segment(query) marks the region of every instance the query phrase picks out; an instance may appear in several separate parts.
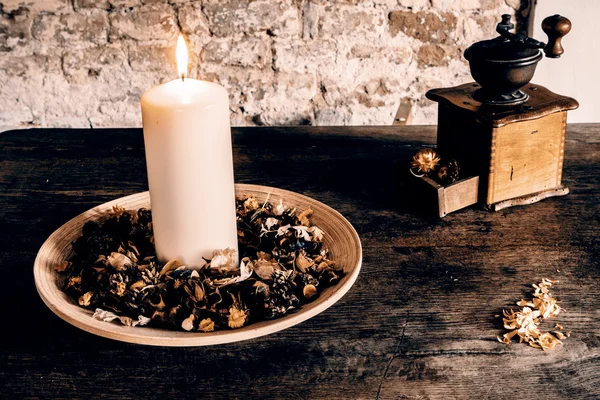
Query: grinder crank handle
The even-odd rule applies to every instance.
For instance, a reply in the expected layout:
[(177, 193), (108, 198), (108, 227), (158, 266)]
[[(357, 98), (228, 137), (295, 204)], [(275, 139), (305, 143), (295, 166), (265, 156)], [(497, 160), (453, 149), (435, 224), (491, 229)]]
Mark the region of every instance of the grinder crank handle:
[(542, 28), (548, 37), (548, 43), (544, 48), (545, 56), (551, 58), (559, 58), (564, 52), (561, 42), (563, 37), (570, 32), (572, 25), (570, 20), (556, 13), (555, 15), (547, 17), (542, 21)]

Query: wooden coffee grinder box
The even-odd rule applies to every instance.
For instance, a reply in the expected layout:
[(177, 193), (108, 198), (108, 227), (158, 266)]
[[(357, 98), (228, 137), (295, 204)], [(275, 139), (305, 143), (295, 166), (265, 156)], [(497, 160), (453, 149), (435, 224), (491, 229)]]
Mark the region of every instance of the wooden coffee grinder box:
[(479, 176), (478, 192), (477, 196), (479, 203), (490, 209), (497, 210), (515, 205), (529, 204), (550, 197), (568, 194), (568, 189), (562, 185), (562, 173), (566, 127), (567, 111), (578, 107), (577, 101), (569, 97), (558, 95), (539, 85), (529, 83), (533, 76), (536, 65), (543, 57), (542, 48), (547, 57), (558, 58), (563, 52), (560, 40), (571, 28), (570, 20), (557, 15), (546, 18), (541, 25), (550, 38), (547, 45), (534, 39), (509, 32), (514, 28), (509, 15), (504, 15), (496, 30), (501, 35), (494, 39), (475, 43), (465, 51), (465, 57), (469, 62), (474, 82), (455, 87), (430, 90), (426, 96), (439, 104), (437, 142), (437, 151), (443, 156), (454, 158)]

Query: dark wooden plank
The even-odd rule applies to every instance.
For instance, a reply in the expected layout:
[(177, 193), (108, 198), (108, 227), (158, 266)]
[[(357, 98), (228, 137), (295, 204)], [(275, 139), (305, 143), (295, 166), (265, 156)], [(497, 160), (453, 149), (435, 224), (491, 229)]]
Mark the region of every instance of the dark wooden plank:
[[(335, 306), (308, 322), (267, 337), (235, 344), (203, 348), (150, 348), (110, 341), (84, 333), (56, 318), (43, 304), (35, 291), (31, 270), (37, 250), (52, 231), (78, 213), (102, 202), (147, 189), (141, 130), (35, 130), (0, 133), (0, 267), (4, 283), (0, 301), (5, 306), (4, 339), (0, 345), (0, 394), (9, 398), (34, 397), (78, 398), (105, 397), (308, 398), (481, 398), (510, 399), (527, 397), (583, 399), (600, 397), (600, 264), (598, 236), (600, 181), (600, 125), (572, 125), (568, 128), (564, 180), (571, 189), (570, 195), (495, 213), (474, 209), (460, 210), (441, 219), (416, 213), (406, 164), (417, 148), (435, 141), (435, 127), (234, 128), (235, 173), (238, 182), (272, 185), (306, 194), (338, 209), (356, 226), (364, 247), (364, 267), (354, 288)], [(564, 345), (547, 354), (523, 345), (504, 346), (494, 340), (503, 330), (495, 315), (528, 293), (528, 285), (543, 277), (562, 280), (555, 291), (566, 311), (557, 318), (573, 333)]]

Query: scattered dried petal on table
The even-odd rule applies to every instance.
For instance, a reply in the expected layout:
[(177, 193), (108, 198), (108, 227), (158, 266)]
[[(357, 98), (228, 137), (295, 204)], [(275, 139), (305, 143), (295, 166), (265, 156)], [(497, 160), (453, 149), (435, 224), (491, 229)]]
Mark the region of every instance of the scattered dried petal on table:
[[(558, 331), (546, 332), (542, 332), (539, 328), (540, 323), (545, 319), (558, 315), (561, 310), (556, 299), (552, 295), (549, 290), (551, 286), (559, 281), (553, 281), (545, 278), (538, 284), (532, 285), (535, 290), (533, 296), (535, 298), (527, 300), (523, 299), (516, 303), (523, 308), (517, 311), (511, 310), (503, 310), (503, 317), (504, 327), (510, 331), (497, 339), (501, 342), (507, 344), (511, 343), (511, 339), (515, 336), (519, 336), (519, 342), (527, 342), (531, 347), (539, 348), (545, 351), (550, 350), (562, 343), (561, 340), (569, 336)], [(556, 324), (555, 328), (563, 330), (562, 325)]]

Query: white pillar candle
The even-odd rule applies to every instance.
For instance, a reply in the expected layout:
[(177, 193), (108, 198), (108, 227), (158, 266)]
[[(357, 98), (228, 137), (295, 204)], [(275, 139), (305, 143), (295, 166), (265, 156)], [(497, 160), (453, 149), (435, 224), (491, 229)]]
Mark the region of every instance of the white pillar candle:
[(151, 88), (142, 95), (141, 100), (144, 138), (156, 253), (159, 259), (164, 262), (177, 258), (190, 268), (201, 268), (205, 263), (204, 258), (212, 258), (213, 252), (229, 248), (235, 251), (234, 266), (237, 266), (237, 237), (234, 182), (228, 94), (222, 86), (209, 82), (184, 78), (187, 70), (187, 50), (181, 35), (177, 47), (177, 58), (180, 78)]

